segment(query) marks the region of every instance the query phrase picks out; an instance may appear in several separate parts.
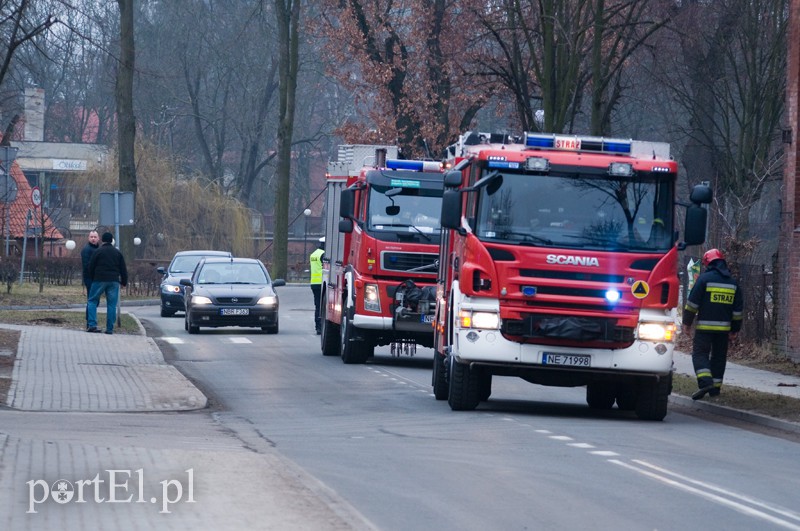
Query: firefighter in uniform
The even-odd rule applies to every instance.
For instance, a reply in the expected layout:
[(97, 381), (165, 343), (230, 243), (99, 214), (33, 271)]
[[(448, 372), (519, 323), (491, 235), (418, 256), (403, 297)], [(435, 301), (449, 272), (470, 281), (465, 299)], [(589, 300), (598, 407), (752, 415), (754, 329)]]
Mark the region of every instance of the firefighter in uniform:
[(310, 256), (310, 284), (314, 299), (315, 311), (315, 329), (318, 336), (321, 332), (321, 323), (320, 310), (323, 267), (324, 246), (325, 238), (323, 237), (319, 239), (318, 248), (313, 251)]
[(692, 399), (697, 400), (707, 395), (719, 396), (726, 364), (729, 336), (733, 336), (741, 329), (743, 304), (742, 294), (737, 281), (733, 278), (722, 253), (717, 249), (711, 249), (702, 256), (702, 263), (706, 270), (699, 276), (690, 293), (683, 311), (683, 324), (685, 332), (691, 334), (693, 323), (696, 330), (693, 339), (692, 360), (698, 383), (698, 390), (692, 395)]

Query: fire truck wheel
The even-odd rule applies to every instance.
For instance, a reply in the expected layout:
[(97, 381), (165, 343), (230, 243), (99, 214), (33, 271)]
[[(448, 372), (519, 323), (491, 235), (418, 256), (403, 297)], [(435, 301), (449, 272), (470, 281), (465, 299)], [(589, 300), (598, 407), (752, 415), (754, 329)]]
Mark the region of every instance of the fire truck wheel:
[(342, 361), (346, 364), (365, 364), (370, 353), (368, 348), (365, 347), (364, 341), (357, 337), (356, 329), (352, 325), (353, 308), (348, 308), (345, 315), (343, 316), (340, 334), (341, 338), (341, 355)]
[(615, 389), (613, 385), (607, 382), (591, 382), (587, 384), (586, 401), (590, 408), (595, 409), (607, 410), (612, 408), (614, 404), (616, 396)]
[(449, 367), (449, 385), (448, 402), (452, 410), (456, 411), (465, 410), (474, 410), (480, 402), (479, 396), (477, 371), (471, 370), (469, 365), (458, 363), (451, 355)]
[(648, 420), (661, 421), (667, 415), (668, 398), (672, 388), (672, 376), (671, 372), (668, 376), (659, 378), (657, 381), (653, 379), (642, 379), (639, 384), (635, 411), (638, 417), (643, 420)]
[(636, 387), (632, 384), (629, 383), (625, 384), (619, 384), (617, 388), (616, 398), (616, 402), (619, 409), (625, 411), (634, 411), (636, 407), (636, 402), (637, 398), (636, 393)]
[(435, 350), (434, 355), (432, 382), (434, 395), (436, 400), (444, 400), (448, 398), (448, 384), (445, 363), (445, 357)]
[(323, 356), (335, 356), (340, 354), (340, 347), (339, 326), (326, 319), (323, 319), (320, 338), (321, 342), (321, 348)]
[(479, 400), (483, 402), (487, 401), (491, 395), (492, 385), (492, 374), (485, 369), (481, 369), (478, 374), (478, 384)]

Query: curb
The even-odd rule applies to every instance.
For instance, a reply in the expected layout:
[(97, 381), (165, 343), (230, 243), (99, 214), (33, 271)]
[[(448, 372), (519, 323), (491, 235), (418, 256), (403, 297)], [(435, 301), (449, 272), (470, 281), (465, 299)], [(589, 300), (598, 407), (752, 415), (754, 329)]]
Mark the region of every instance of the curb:
[(783, 420), (755, 413), (735, 409), (725, 406), (712, 404), (698, 400), (696, 401), (684, 396), (672, 394), (668, 397), (670, 403), (697, 410), (766, 427), (793, 433), (800, 434), (800, 423)]

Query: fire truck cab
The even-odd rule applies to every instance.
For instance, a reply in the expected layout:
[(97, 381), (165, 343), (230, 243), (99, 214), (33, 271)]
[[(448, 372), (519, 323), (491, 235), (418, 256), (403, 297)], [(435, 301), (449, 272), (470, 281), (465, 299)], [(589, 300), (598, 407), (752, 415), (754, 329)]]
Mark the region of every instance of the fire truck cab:
[(340, 355), (344, 363), (363, 363), (373, 356), (376, 345), (391, 345), (392, 355), (414, 354), (417, 346), (433, 347), (433, 314), (435, 310), (435, 285), (438, 269), (441, 203), (443, 191), (443, 175), (440, 162), (397, 159), (397, 148), (392, 146), (345, 145), (339, 147), (338, 160), (329, 163), (327, 176), (325, 257), (329, 262), (328, 274), (323, 278), (321, 311), (322, 315), (321, 348), (324, 355)]
[(674, 213), (678, 164), (670, 158), (669, 144), (620, 139), (528, 133), (521, 137), (467, 132), (449, 150), (448, 162), (455, 170), (447, 173), (442, 208), (443, 231), (438, 282), (433, 384), (434, 395), (455, 410), (471, 410), (490, 397), (493, 376), (515, 376), (543, 386), (586, 386), (586, 400), (591, 408), (633, 410), (642, 419), (661, 420), (665, 417), (672, 384), (672, 356), (677, 324), (678, 284), (678, 250), (705, 241), (706, 211), (702, 205), (711, 201), (711, 191), (706, 185), (696, 185), (687, 208), (683, 241), (679, 242)]

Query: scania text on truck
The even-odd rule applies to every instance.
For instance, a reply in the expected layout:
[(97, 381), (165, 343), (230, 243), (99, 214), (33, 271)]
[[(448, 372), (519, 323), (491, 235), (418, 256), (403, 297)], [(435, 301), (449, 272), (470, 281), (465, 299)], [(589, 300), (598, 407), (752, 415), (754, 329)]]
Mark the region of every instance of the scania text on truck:
[(324, 355), (340, 355), (344, 363), (363, 363), (373, 356), (376, 346), (391, 345), (391, 355), (414, 354), (417, 345), (433, 347), (432, 319), (435, 308), (435, 287), (438, 270), (441, 204), (443, 191), (442, 162), (403, 160), (397, 158), (397, 147), (388, 146), (344, 145), (339, 147), (338, 160), (329, 163), (327, 175), (325, 256), (329, 267), (323, 278), (321, 311), (322, 315), (321, 348)]
[(663, 420), (672, 386), (672, 357), (677, 324), (678, 250), (704, 242), (707, 214), (703, 204), (711, 202), (712, 192), (704, 183), (693, 188), (686, 208), (683, 239), (680, 243), (675, 220), (677, 163), (671, 159), (669, 144), (631, 140), (527, 133), (522, 138), (469, 132), (448, 148), (448, 161), (455, 169), (446, 173), (441, 222), (443, 229), (437, 295), (433, 376), (434, 397), (447, 400), (452, 410), (471, 410), (490, 397), (493, 376), (515, 376), (537, 385), (567, 387), (586, 386), (586, 401), (591, 408), (633, 410), (640, 419)]

